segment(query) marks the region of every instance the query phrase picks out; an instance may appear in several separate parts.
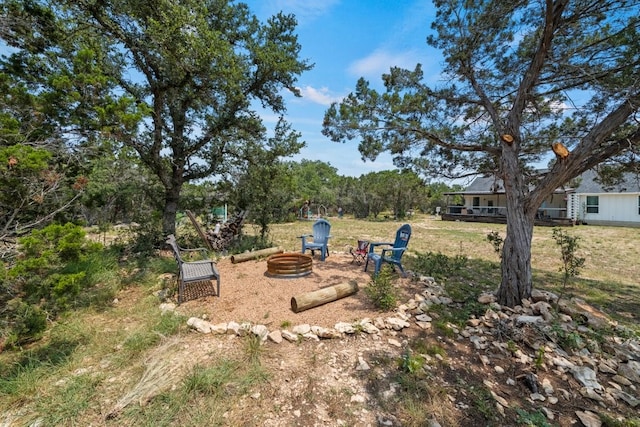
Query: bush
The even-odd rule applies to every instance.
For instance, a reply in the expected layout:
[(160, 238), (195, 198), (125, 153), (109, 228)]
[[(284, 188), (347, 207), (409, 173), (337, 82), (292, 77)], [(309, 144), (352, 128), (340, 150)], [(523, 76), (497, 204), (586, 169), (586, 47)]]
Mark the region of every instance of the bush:
[(20, 253), (15, 265), (7, 270), (1, 281), (3, 293), (0, 297), (0, 305), (4, 305), (0, 320), (0, 332), (8, 345), (18, 345), (38, 338), (41, 332), (45, 330), (47, 319), (56, 317), (59, 313), (79, 304), (81, 294), (97, 282), (102, 270), (113, 267), (113, 257), (103, 251), (102, 245), (87, 240), (83, 228), (69, 223), (64, 225), (52, 224), (18, 240)]
[(468, 259), (462, 255), (457, 255), (454, 257), (449, 257), (440, 253), (427, 252), (429, 253), (418, 253), (413, 262), (413, 269), (416, 273), (433, 276), (436, 280), (442, 280), (452, 276), (458, 275), (461, 270), (467, 265)]
[(384, 311), (388, 311), (396, 307), (398, 297), (397, 292), (392, 283), (392, 269), (389, 265), (385, 265), (381, 269), (378, 275), (374, 276), (372, 280), (364, 290), (365, 294), (369, 297), (374, 305), (379, 309)]

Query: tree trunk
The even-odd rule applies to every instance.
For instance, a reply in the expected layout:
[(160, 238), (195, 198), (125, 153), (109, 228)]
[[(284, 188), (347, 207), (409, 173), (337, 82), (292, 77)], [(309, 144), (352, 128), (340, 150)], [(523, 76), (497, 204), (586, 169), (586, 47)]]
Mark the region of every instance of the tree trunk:
[(176, 213), (178, 208), (181, 188), (181, 185), (175, 185), (170, 188), (165, 188), (165, 204), (163, 214), (163, 218), (162, 227), (164, 236), (168, 236), (170, 234), (175, 234)]
[(507, 220), (506, 236), (502, 250), (501, 267), (502, 279), (497, 295), (497, 300), (499, 304), (512, 307), (521, 303), (522, 299), (530, 297), (532, 288), (531, 251), (532, 238), (535, 215), (537, 208), (532, 208), (530, 199), (528, 186), (519, 167), (516, 152), (512, 147), (507, 147), (503, 152), (502, 160), (503, 180), (505, 191), (507, 210), (506, 214)]
[(505, 185), (507, 200), (507, 232), (502, 249), (502, 279), (497, 297), (498, 303), (509, 307), (513, 307), (521, 303), (522, 299), (530, 297), (532, 285), (531, 264), (531, 241), (533, 237), (533, 226), (535, 218), (535, 209), (530, 209), (526, 202), (527, 198), (517, 183), (512, 189)]
[(521, 303), (522, 299), (530, 297), (532, 288), (531, 251), (531, 247), (534, 219), (524, 214), (523, 209), (514, 209), (510, 206), (507, 221), (507, 231), (502, 252), (501, 268), (502, 272), (502, 280), (497, 296), (498, 302), (502, 305), (513, 307)]

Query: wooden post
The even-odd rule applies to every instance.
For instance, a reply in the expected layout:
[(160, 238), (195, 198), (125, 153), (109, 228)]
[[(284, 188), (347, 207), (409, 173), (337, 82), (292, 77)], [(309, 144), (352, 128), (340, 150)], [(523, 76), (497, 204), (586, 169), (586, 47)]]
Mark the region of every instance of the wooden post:
[(186, 210), (186, 213), (188, 217), (191, 221), (193, 225), (201, 239), (202, 239), (209, 250), (213, 250), (212, 244), (211, 243), (207, 237), (205, 232), (204, 231), (201, 227), (195, 216), (190, 210)]
[(319, 306), (320, 305), (337, 300), (356, 293), (358, 290), (358, 284), (353, 280), (352, 282), (340, 284), (292, 297), (291, 302), (292, 309), (295, 313)]
[(256, 251), (246, 253), (238, 254), (231, 256), (231, 262), (234, 264), (271, 255), (284, 252), (284, 249), (280, 247), (271, 247), (273, 248), (268, 248)]

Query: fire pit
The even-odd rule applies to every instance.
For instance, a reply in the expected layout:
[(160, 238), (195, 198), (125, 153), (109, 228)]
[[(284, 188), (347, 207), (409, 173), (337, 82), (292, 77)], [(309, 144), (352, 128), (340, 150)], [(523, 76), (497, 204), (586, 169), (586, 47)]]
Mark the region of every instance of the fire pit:
[(267, 260), (267, 275), (272, 277), (287, 278), (294, 278), (309, 275), (312, 271), (312, 257), (309, 255), (297, 253), (282, 253), (270, 256)]

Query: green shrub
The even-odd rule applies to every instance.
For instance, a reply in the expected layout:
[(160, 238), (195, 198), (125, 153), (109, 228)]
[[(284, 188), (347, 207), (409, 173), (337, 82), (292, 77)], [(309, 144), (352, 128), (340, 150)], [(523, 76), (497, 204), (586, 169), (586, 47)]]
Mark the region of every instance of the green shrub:
[(0, 321), (0, 332), (11, 346), (36, 339), (46, 328), (46, 318), (53, 319), (61, 312), (78, 305), (80, 294), (95, 284), (99, 271), (113, 267), (113, 258), (103, 251), (102, 246), (87, 239), (82, 227), (69, 223), (64, 225), (52, 224), (40, 230), (34, 230), (27, 236), (19, 239), (19, 255), (14, 265), (6, 271), (6, 275), (2, 277), (2, 290), (6, 290), (0, 298), (0, 304), (4, 304), (7, 309), (3, 311)]
[(450, 257), (441, 253), (427, 252), (429, 253), (417, 253), (417, 255), (413, 262), (413, 269), (417, 274), (429, 275), (438, 280), (442, 280), (448, 277), (456, 275), (467, 265), (468, 260), (466, 256), (462, 255), (457, 255), (454, 257)]
[(38, 339), (47, 326), (47, 314), (38, 306), (26, 303), (19, 298), (16, 298), (9, 301), (4, 311), (4, 315), (3, 324), (7, 323), (9, 327), (5, 329), (3, 335), (5, 335), (5, 346), (10, 347), (31, 340)]
[(397, 292), (392, 283), (392, 269), (389, 265), (385, 265), (381, 269), (378, 275), (374, 276), (372, 280), (364, 290), (365, 294), (369, 297), (374, 305), (380, 310), (387, 311), (395, 308), (398, 297)]

